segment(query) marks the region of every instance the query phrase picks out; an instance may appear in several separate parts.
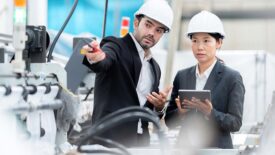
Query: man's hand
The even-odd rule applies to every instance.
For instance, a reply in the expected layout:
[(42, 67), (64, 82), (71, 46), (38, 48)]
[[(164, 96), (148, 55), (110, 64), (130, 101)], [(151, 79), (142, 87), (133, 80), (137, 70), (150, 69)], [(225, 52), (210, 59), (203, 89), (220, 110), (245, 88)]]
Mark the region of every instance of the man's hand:
[(105, 60), (106, 55), (101, 49), (99, 46), (98, 42), (94, 40), (88, 45), (83, 46), (82, 50), (88, 51), (84, 53), (86, 54), (85, 55), (88, 60), (95, 63), (103, 60), (104, 58)]
[(151, 92), (153, 93), (147, 95), (146, 97), (148, 101), (152, 104), (153, 104), (156, 109), (156, 110), (161, 111), (164, 107), (167, 100), (167, 97), (169, 93), (172, 88), (172, 86), (169, 86), (167, 87), (162, 91), (159, 92), (159, 94), (155, 92)]

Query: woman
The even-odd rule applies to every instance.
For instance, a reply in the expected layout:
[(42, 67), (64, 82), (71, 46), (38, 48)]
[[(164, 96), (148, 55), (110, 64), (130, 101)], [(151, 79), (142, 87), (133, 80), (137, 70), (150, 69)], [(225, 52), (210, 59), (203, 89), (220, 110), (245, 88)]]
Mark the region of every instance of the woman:
[[(204, 140), (206, 137), (210, 139), (200, 146), (206, 147), (233, 148), (232, 141), (230, 133), (238, 131), (242, 124), (243, 106), (245, 89), (243, 83), (241, 75), (236, 71), (224, 65), (216, 56), (217, 50), (221, 48), (225, 35), (222, 22), (217, 16), (210, 12), (207, 11), (203, 11), (193, 16), (189, 23), (187, 35), (190, 39), (192, 43), (192, 49), (194, 57), (199, 61), (196, 65), (189, 68), (178, 71), (173, 83), (173, 90), (171, 96), (171, 100), (167, 109), (165, 118), (168, 129), (181, 124), (181, 136), (182, 134), (181, 141), (191, 141), (187, 137), (189, 136), (184, 128), (196, 125), (196, 129), (206, 131), (202, 134), (192, 134), (198, 136), (208, 136), (202, 137), (196, 142)], [(187, 100), (180, 101), (178, 95), (178, 89), (211, 90), (211, 100), (201, 100), (194, 98)], [(203, 128), (197, 124), (203, 124)], [(192, 116), (197, 116), (195, 120)], [(211, 133), (206, 129), (211, 129)]]

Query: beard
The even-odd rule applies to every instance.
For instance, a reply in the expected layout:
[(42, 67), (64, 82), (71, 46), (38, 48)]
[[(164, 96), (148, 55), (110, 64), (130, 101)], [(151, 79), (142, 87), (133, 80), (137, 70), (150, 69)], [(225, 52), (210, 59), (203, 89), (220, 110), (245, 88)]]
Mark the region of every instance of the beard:
[(155, 40), (152, 35), (148, 35), (143, 37), (142, 38), (140, 44), (143, 49), (148, 49), (154, 46), (155, 44)]

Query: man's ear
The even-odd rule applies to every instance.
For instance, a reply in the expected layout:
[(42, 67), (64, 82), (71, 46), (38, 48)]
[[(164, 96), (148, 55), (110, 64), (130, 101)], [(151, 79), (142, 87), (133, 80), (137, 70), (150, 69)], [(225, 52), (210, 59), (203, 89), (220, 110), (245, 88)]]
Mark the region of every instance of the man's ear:
[(138, 26), (140, 21), (136, 18), (134, 20), (134, 25), (133, 26), (135, 27), (133, 27), (135, 31)]

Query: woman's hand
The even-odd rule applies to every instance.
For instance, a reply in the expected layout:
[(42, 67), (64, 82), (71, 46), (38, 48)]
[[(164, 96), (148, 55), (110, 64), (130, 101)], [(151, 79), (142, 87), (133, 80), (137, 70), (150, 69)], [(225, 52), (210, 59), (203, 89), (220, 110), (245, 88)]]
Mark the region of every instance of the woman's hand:
[(186, 108), (191, 109), (196, 109), (204, 114), (204, 115), (209, 116), (210, 116), (211, 112), (213, 108), (212, 103), (207, 99), (204, 101), (202, 101), (198, 99), (193, 97), (190, 102), (190, 100), (186, 100), (186, 98), (183, 103)]
[(189, 111), (189, 109), (183, 108), (182, 109), (182, 105), (185, 103), (181, 103), (179, 97), (179, 95), (175, 100), (176, 104), (178, 108), (178, 110), (180, 114), (184, 114)]

